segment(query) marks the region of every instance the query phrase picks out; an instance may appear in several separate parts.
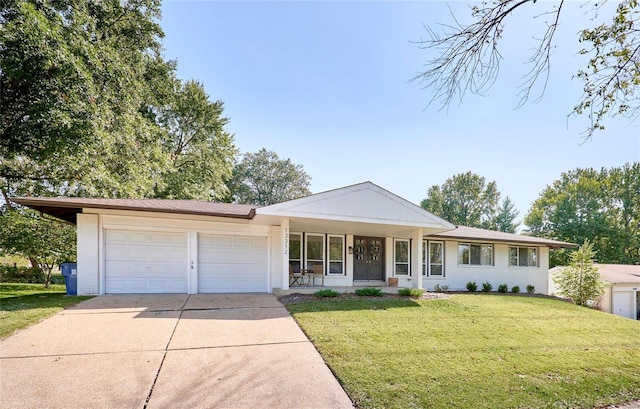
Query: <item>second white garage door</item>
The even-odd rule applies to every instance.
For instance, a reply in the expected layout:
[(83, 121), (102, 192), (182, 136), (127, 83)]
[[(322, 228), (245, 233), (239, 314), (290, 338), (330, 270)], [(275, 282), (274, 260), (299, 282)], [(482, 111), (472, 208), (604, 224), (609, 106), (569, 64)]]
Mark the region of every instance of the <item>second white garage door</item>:
[(251, 292), (267, 292), (267, 237), (214, 235), (198, 235), (198, 293)]

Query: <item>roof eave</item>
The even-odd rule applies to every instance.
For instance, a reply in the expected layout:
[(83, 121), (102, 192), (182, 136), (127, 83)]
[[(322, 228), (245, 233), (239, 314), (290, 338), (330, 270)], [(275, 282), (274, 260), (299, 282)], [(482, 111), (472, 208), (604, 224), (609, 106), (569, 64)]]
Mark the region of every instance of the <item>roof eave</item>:
[[(143, 212), (164, 213), (207, 216), (251, 220), (255, 215), (255, 208), (251, 208), (246, 214), (235, 214), (192, 210), (188, 211), (177, 209), (155, 208), (141, 208), (133, 206), (118, 205), (116, 204), (108, 205), (89, 203), (70, 203), (60, 202), (53, 200), (32, 200), (24, 198), (11, 198), (10, 200), (21, 205), (29, 207), (35, 210), (52, 216), (71, 223), (76, 224), (78, 213), (83, 213), (83, 209), (105, 209)], [(59, 209), (67, 209), (70, 211), (62, 211)]]
[(541, 246), (545, 246), (553, 249), (566, 248), (576, 248), (580, 246), (574, 243), (556, 242), (549, 243), (543, 242), (534, 242), (522, 240), (514, 239), (485, 238), (480, 237), (462, 236), (454, 236), (444, 235), (436, 233), (432, 235), (428, 235), (428, 237), (433, 237), (442, 239), (457, 240), (468, 240), (489, 242), (508, 243), (534, 245)]

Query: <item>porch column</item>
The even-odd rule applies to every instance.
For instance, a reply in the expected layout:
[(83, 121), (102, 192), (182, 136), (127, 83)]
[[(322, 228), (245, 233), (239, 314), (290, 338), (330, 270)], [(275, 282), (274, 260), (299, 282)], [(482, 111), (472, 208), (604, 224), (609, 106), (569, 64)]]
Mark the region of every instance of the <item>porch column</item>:
[(282, 290), (289, 290), (289, 219), (281, 219), (281, 229), (282, 239), (281, 241), (282, 245), (281, 249), (282, 267)]
[(412, 236), (411, 261), (412, 283), (412, 287), (415, 288), (421, 289), (423, 281), (422, 270), (423, 237), (423, 228), (419, 228), (414, 231)]

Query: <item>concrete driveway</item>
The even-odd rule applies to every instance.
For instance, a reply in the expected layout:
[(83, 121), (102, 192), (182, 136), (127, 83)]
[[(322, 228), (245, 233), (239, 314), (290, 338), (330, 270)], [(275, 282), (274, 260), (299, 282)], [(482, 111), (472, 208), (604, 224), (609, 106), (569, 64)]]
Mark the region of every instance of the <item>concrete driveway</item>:
[(4, 408), (247, 408), (352, 408), (351, 402), (320, 356), (286, 310), (272, 294), (222, 294), (218, 295), (154, 295), (100, 296), (84, 302), (0, 342), (0, 405)]

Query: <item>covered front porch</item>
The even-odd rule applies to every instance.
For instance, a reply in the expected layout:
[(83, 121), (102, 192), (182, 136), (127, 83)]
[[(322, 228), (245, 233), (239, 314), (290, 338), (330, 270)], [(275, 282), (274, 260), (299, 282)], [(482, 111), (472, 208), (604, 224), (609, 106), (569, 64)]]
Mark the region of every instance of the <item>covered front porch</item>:
[(332, 288), (339, 292), (353, 292), (354, 288), (366, 286), (389, 287), (389, 292), (396, 292), (398, 288), (389, 286), (389, 279), (393, 279), (398, 287), (422, 288), (423, 250), (423, 236), (454, 229), (455, 226), (427, 212), (423, 209), (369, 182), (359, 184), (257, 209), (255, 220), (273, 226), (273, 237), (280, 236), (272, 242), (272, 274), (273, 292), (277, 294), (288, 291), (313, 293), (323, 288)]

